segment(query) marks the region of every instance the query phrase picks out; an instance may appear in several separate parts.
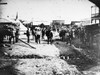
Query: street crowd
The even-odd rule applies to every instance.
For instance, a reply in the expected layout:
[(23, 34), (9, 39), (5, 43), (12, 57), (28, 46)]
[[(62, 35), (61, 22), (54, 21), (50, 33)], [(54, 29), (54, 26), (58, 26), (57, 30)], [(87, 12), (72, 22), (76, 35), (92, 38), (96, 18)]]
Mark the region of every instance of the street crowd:
[[(93, 46), (92, 45), (95, 40), (92, 38), (94, 38), (97, 31), (94, 33), (92, 29), (94, 28), (95, 30), (95, 26), (87, 26), (89, 25), (85, 26), (81, 26), (79, 27), (75, 25), (71, 26), (66, 27), (66, 29), (62, 29), (59, 33), (59, 35), (62, 40), (62, 41), (67, 42), (65, 43), (70, 45), (74, 42), (74, 43), (78, 43), (81, 42), (81, 44), (89, 46)], [(75, 40), (80, 40), (76, 42)], [(73, 41), (73, 40), (74, 40), (75, 41)]]
[(32, 33), (32, 36), (36, 43), (40, 44), (41, 43), (41, 39), (44, 39), (44, 36), (48, 37), (47, 38), (47, 42), (48, 44), (52, 44), (53, 37), (53, 33), (50, 27), (48, 28), (44, 28), (37, 27), (33, 28), (29, 28), (31, 29), (27, 28), (27, 30), (25, 34), (27, 37), (27, 41), (29, 44), (30, 40), (30, 36)]
[[(65, 30), (64, 28), (57, 29), (59, 34), (59, 37), (63, 40), (61, 41), (67, 42), (65, 43), (71, 45), (73, 40), (76, 39), (80, 39), (80, 40), (83, 44), (87, 44), (87, 45), (91, 44), (92, 40), (93, 42), (92, 34), (93, 34), (92, 32), (90, 33), (89, 29), (85, 29), (89, 27), (85, 27), (83, 26), (79, 27), (74, 25), (73, 26), (69, 25), (71, 26), (66, 26)], [(35, 42), (35, 43), (39, 44), (41, 43), (41, 39), (42, 40), (47, 40), (47, 44), (52, 44), (53, 40), (53, 31), (54, 31), (52, 27), (48, 26), (49, 27), (42, 27), (44, 28), (38, 27), (27, 27), (27, 29), (25, 33), (23, 34), (26, 35), (27, 39), (27, 43), (30, 43), (31, 39), (30, 40), (30, 36), (32, 36)], [(14, 43), (12, 44), (19, 42), (17, 41), (21, 38), (19, 38), (20, 34), (20, 30), (18, 28), (14, 28), (16, 29), (10, 27), (9, 29), (6, 25), (2, 31), (1, 29), (0, 36), (1, 34), (0, 39), (0, 43), (1, 43), (5, 42), (2, 40), (6, 39), (10, 42), (8, 43)], [(45, 38), (46, 36), (46, 39)]]
[(53, 34), (53, 33), (50, 27), (45, 28), (47, 27), (44, 28), (38, 27), (31, 28), (33, 27), (28, 28), (30, 27), (27, 27), (27, 30), (23, 33), (25, 34), (20, 34), (20, 30), (17, 28), (10, 28), (12, 27), (8, 28), (6, 25), (5, 27), (0, 34), (1, 35), (0, 38), (0, 43), (3, 43), (5, 41), (3, 40), (8, 40), (8, 41), (11, 45), (13, 42), (13, 44), (18, 42), (19, 38), (20, 40), (19, 36), (22, 35), (26, 35), (27, 39), (27, 43), (30, 43), (31, 39), (30, 41), (30, 37), (32, 34), (33, 40), (35, 40), (36, 43), (40, 44), (41, 43), (41, 39), (44, 39), (44, 35), (45, 36), (48, 38), (46, 39), (48, 44), (52, 44)]

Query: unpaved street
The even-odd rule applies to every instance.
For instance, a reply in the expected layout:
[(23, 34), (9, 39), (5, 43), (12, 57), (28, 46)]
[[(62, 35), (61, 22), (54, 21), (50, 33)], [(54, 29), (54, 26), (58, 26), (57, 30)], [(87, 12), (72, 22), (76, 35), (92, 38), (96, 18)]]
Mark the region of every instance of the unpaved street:
[[(31, 39), (29, 45), (26, 44), (19, 40), (19, 42), (11, 45), (7, 44), (6, 45), (5, 47), (1, 47), (1, 52), (0, 57), (1, 55), (0, 64), (0, 74), (3, 75), (85, 75), (92, 74), (97, 75), (95, 74), (100, 72), (94, 71), (92, 73), (92, 70), (95, 70), (95, 67), (90, 69), (89, 71), (85, 71), (86, 68), (93, 66), (93, 64), (91, 60), (85, 56), (80, 53), (81, 52), (84, 50), (79, 49), (80, 50), (81, 50), (80, 52), (75, 50), (73, 49), (76, 49), (71, 46), (66, 45), (65, 42), (55, 40), (58, 39), (59, 39), (58, 34), (54, 34), (56, 35), (52, 38), (56, 41), (53, 42), (53, 44), (47, 44), (47, 41), (42, 39), (40, 44), (35, 43), (35, 41)], [(25, 42), (27, 42), (27, 38), (25, 37), (20, 36), (20, 39), (24, 41)], [(60, 56), (62, 55), (65, 56), (63, 60)], [(70, 55), (74, 57), (70, 58), (67, 56)], [(84, 71), (80, 71), (81, 68), (84, 69)], [(77, 50), (78, 50), (78, 48), (76, 48)], [(31, 46), (33, 47), (30, 47)]]
[[(62, 75), (66, 75), (68, 74), (72, 75), (76, 74), (80, 75), (80, 73), (77, 69), (76, 66), (72, 65), (70, 65), (65, 61), (59, 58), (60, 52), (58, 48), (53, 44), (47, 44), (47, 42), (42, 40), (41, 43), (42, 44), (37, 44), (33, 41), (35, 40), (31, 40), (30, 45), (36, 48), (37, 49), (34, 49), (30, 47), (24, 43), (20, 41), (19, 42), (12, 45), (10, 46), (12, 47), (7, 47), (1, 48), (4, 50), (5, 54), (5, 55), (4, 59), (0, 60), (2, 61), (1, 66), (1, 71), (0, 71), (2, 75), (60, 75), (58, 74)], [(22, 39), (21, 37), (22, 40), (26, 42), (26, 38)]]

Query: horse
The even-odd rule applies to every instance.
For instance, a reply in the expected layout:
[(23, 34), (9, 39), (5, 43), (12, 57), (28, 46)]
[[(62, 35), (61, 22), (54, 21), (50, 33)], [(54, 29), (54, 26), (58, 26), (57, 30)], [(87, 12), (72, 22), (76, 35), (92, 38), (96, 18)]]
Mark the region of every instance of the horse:
[(70, 44), (71, 46), (72, 42), (72, 41), (75, 37), (75, 31), (71, 29), (72, 30), (67, 30), (64, 37), (66, 39), (64, 39), (66, 42), (66, 44)]
[(66, 30), (61, 30), (59, 34), (59, 35), (62, 40), (63, 41), (64, 41), (66, 32)]
[(9, 39), (9, 43), (11, 43), (12, 39), (14, 44), (15, 40), (15, 37), (14, 30), (10, 29), (5, 29), (2, 34), (3, 34), (4, 37), (2, 38), (4, 39), (5, 36), (6, 37)]

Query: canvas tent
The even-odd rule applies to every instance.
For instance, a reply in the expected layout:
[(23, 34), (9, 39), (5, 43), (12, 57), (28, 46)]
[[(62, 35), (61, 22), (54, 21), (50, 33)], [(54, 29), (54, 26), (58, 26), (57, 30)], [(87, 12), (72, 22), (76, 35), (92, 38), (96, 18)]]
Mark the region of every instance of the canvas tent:
[(15, 21), (20, 24), (19, 25), (20, 34), (24, 34), (26, 32), (27, 28), (18, 20)]
[(11, 19), (8, 19), (12, 22), (15, 23), (20, 31), (20, 34), (24, 33), (27, 29), (17, 18), (16, 21)]

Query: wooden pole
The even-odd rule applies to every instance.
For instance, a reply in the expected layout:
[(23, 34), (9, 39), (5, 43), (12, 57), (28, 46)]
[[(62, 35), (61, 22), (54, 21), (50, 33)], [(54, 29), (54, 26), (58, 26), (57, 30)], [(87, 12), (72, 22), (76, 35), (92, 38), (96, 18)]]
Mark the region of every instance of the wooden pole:
[(32, 46), (28, 43), (20, 39), (17, 39), (29, 46), (34, 49), (36, 49), (36, 48)]

